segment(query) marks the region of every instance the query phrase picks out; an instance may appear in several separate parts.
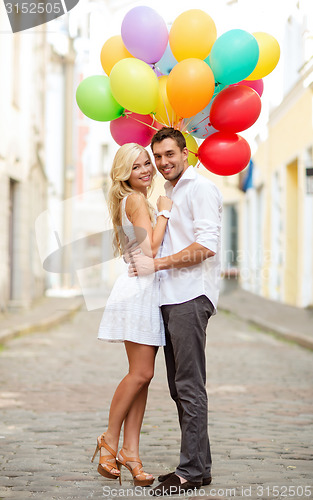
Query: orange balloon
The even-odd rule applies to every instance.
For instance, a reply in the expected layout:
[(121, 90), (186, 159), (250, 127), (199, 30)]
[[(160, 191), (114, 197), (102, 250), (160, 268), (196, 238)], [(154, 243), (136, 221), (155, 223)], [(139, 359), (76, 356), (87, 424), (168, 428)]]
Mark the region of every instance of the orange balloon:
[(179, 120), (169, 101), (166, 88), (167, 84), (168, 76), (164, 75), (159, 78), (159, 95), (157, 107), (155, 111), (155, 118), (158, 122), (163, 124), (166, 126), (175, 126)]
[(173, 68), (168, 77), (167, 86), (167, 94), (172, 107), (179, 117), (190, 117), (195, 115), (208, 105), (213, 95), (215, 88), (215, 82), (213, 73), (210, 67), (202, 60), (194, 58), (189, 58), (180, 62)]
[(100, 58), (102, 66), (107, 75), (109, 75), (113, 67), (116, 63), (122, 59), (129, 58), (134, 58), (131, 54), (126, 48), (123, 42), (121, 35), (115, 35), (108, 39), (104, 44), (101, 50)]
[(217, 37), (217, 32), (215, 24), (212, 18), (205, 12), (199, 9), (191, 9), (180, 14), (174, 21), (169, 34), (169, 41), (172, 52), (178, 62), (188, 58), (194, 58), (204, 59), (208, 56)]

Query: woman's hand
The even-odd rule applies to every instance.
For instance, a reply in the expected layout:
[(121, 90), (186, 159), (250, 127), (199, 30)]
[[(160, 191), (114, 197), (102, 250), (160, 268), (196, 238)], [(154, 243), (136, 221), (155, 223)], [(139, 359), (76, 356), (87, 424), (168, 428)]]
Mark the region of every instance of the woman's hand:
[(170, 211), (172, 207), (173, 203), (171, 199), (166, 196), (159, 196), (158, 200), (157, 201), (157, 209), (159, 212), (163, 210), (167, 210)]

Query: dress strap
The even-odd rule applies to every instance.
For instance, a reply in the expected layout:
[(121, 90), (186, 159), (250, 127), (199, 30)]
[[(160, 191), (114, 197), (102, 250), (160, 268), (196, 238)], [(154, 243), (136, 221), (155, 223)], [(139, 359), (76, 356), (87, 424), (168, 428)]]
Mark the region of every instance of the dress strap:
[(127, 197), (130, 195), (126, 195), (122, 200), (121, 205), (121, 209), (122, 223), (124, 226), (125, 222), (131, 223), (130, 222), (126, 214), (126, 203)]

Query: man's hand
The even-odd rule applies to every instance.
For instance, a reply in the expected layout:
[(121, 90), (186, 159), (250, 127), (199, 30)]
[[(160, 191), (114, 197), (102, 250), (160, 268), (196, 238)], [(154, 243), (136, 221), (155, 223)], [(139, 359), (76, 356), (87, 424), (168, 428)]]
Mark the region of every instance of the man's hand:
[(155, 272), (154, 261), (154, 259), (144, 255), (134, 255), (133, 253), (131, 260), (128, 270), (128, 274), (130, 277), (139, 276), (144, 276), (149, 275)]
[(128, 241), (128, 242), (125, 246), (123, 256), (124, 261), (128, 264), (132, 262), (133, 260), (133, 256), (137, 255), (141, 253), (141, 250), (139, 245), (136, 239), (135, 239)]

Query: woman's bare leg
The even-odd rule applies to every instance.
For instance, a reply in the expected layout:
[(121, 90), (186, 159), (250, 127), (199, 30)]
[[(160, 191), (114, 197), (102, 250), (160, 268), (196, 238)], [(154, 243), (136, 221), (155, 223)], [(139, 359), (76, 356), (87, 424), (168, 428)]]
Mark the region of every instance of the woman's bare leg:
[[(145, 411), (148, 392), (148, 387), (143, 388), (134, 401), (128, 413), (124, 422), (124, 426), (123, 441), (122, 449), (125, 457), (140, 457), (139, 448), (140, 432)], [(138, 462), (128, 461), (127, 463), (133, 468), (138, 466)], [(149, 479), (153, 479), (153, 475), (145, 473), (145, 478), (149, 480)]]
[[(148, 384), (138, 394), (133, 402), (125, 419), (124, 423), (123, 444), (122, 448), (126, 456), (131, 457), (140, 457), (139, 450), (140, 433), (144, 416), (148, 393)], [(158, 349), (154, 347), (153, 364), (154, 365), (155, 357)], [(139, 463), (128, 462), (131, 467), (135, 467)], [(152, 475), (146, 473), (146, 479), (153, 479)]]
[(144, 387), (137, 396), (132, 405), (128, 413), (124, 422), (123, 444), (122, 448), (127, 456), (139, 456), (139, 448), (140, 432), (142, 424), (145, 411), (148, 392), (148, 387)]
[[(146, 403), (147, 395), (147, 390), (154, 373), (154, 363), (156, 352), (155, 346), (150, 346), (124, 341), (129, 363), (129, 372), (123, 379), (118, 386), (114, 394), (111, 404), (109, 416), (109, 423), (105, 438), (107, 443), (115, 450), (117, 450), (121, 427), (128, 414), (130, 413), (130, 419), (126, 426), (129, 430), (126, 435), (136, 433), (136, 438), (133, 438), (133, 443), (139, 440), (139, 435)], [(138, 397), (138, 401), (135, 405), (135, 409), (131, 409), (134, 402)]]

